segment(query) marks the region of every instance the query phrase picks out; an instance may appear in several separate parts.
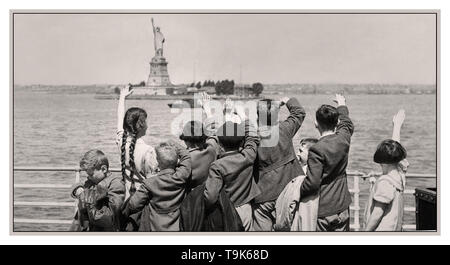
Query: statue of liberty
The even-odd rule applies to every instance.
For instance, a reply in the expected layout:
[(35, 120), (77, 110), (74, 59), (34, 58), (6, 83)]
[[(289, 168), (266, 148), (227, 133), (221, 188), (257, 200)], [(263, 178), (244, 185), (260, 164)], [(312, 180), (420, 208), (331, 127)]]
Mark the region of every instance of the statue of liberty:
[(151, 20), (153, 29), (154, 37), (154, 41), (155, 55), (163, 57), (163, 44), (165, 41), (165, 40), (164, 36), (160, 30), (159, 26), (158, 28), (157, 26), (156, 29), (154, 23), (153, 18)]

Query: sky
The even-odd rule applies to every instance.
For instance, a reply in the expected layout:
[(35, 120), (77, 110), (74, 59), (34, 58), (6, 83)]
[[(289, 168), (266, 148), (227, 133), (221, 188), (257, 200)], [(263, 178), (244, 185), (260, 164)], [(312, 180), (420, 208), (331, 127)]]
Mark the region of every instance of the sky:
[(435, 16), (430, 14), (224, 14), (14, 14), (14, 83), (23, 85), (36, 84), (59, 85), (113, 84), (138, 83), (147, 79), (150, 67), (149, 62), (154, 55), (153, 34), (150, 20), (152, 16), (165, 37), (164, 54), (168, 62), (168, 70), (172, 83), (177, 84), (195, 81), (233, 79), (238, 83), (330, 83), (435, 84), (436, 66), (436, 25)]

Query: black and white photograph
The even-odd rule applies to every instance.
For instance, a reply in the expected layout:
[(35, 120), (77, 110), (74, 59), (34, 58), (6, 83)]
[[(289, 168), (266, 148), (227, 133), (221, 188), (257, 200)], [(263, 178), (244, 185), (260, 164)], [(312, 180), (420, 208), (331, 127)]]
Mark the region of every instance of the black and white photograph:
[(11, 10), (11, 154), (11, 230), (13, 234), (60, 232), (71, 235), (98, 232), (133, 235), (145, 232), (216, 234), (228, 233), (277, 235), (282, 234), (419, 234), (439, 233), (440, 188), (439, 163), (439, 61), (440, 13), (436, 10), (332, 11), (225, 11), (167, 11)]

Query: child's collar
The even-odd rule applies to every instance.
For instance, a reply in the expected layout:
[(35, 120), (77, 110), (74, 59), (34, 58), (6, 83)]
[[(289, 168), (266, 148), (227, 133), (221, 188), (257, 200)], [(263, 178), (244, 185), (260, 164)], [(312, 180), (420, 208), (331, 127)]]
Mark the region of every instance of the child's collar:
[(379, 180), (386, 179), (397, 189), (401, 191), (403, 191), (405, 187), (404, 186), (402, 183), (402, 177), (398, 174), (392, 174), (390, 171), (389, 173), (381, 176)]
[(323, 133), (322, 134), (319, 138), (320, 139), (326, 136), (332, 135), (336, 133), (333, 131), (327, 131)]
[(197, 150), (200, 150), (200, 147), (191, 147), (193, 148), (189, 148), (187, 149), (189, 153)]

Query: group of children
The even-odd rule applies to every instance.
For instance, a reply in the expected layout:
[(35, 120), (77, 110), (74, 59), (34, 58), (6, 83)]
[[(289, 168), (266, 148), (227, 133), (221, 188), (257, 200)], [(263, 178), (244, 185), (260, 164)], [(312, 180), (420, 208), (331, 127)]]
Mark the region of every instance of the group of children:
[[(320, 135), (319, 139), (307, 138), (301, 140), (298, 157), (293, 145), (293, 139), (300, 128), (306, 115), (305, 111), (296, 98), (283, 98), (279, 101), (265, 99), (257, 102), (257, 116), (247, 115), (243, 106), (226, 101), (223, 113), (224, 122), (218, 123), (211, 110), (210, 97), (205, 92), (200, 102), (205, 116), (203, 122), (191, 121), (186, 123), (179, 138), (185, 146), (175, 141), (165, 141), (154, 148), (143, 141), (147, 128), (147, 114), (144, 109), (132, 107), (125, 112), (125, 99), (133, 91), (126, 87), (121, 90), (118, 106), (117, 143), (121, 156), (122, 176), (115, 176), (109, 172), (109, 164), (105, 155), (99, 150), (91, 150), (84, 155), (79, 167), (87, 173), (87, 181), (75, 185), (70, 194), (78, 200), (78, 208), (71, 230), (76, 231), (276, 231), (278, 198), (288, 184), (300, 176), (304, 177), (298, 191), (301, 197), (296, 201), (315, 195), (318, 199), (314, 231), (349, 231), (351, 198), (347, 183), (346, 171), (351, 139), (354, 129), (344, 97), (338, 94), (335, 100), (338, 106), (323, 105), (315, 112), (315, 125)], [(394, 129), (393, 138), (380, 143), (374, 155), (374, 162), (381, 165), (382, 175), (371, 187), (369, 202), (366, 208), (365, 230), (370, 231), (397, 231), (401, 229), (403, 209), (402, 193), (405, 187), (406, 152), (400, 143), (400, 131), (404, 118), (404, 110), (393, 117)], [(284, 104), (290, 113), (285, 121), (278, 121), (278, 112)]]

